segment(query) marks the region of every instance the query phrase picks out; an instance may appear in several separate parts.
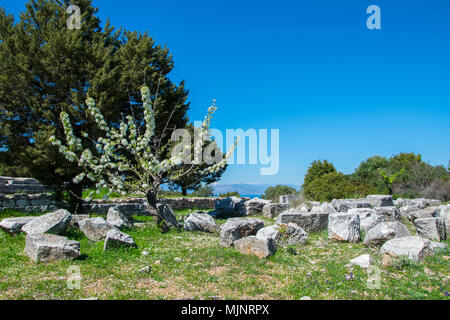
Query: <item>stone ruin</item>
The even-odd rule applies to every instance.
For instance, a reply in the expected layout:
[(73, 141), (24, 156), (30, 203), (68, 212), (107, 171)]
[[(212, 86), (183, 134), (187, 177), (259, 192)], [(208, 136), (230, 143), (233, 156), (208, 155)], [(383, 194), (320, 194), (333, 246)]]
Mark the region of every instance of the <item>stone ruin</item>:
[(0, 194), (17, 194), (15, 193), (34, 194), (51, 192), (43, 186), (40, 182), (35, 179), (31, 178), (22, 178), (6, 177), (0, 176)]
[[(328, 241), (341, 242), (362, 242), (369, 247), (380, 247), (379, 252), (383, 265), (390, 265), (395, 257), (405, 256), (418, 261), (431, 254), (437, 249), (447, 247), (441, 241), (445, 240), (449, 231), (450, 221), (450, 205), (441, 205), (440, 201), (429, 199), (402, 199), (394, 200), (389, 195), (371, 195), (361, 199), (336, 199), (330, 202), (306, 202), (293, 209), (287, 205), (257, 198), (252, 199), (232, 197), (225, 199), (209, 199), (203, 203), (209, 207), (213, 202), (215, 210), (208, 212), (195, 212), (178, 221), (169, 205), (161, 203), (160, 208), (166, 214), (170, 214), (172, 227), (180, 227), (183, 223), (185, 231), (194, 232), (208, 232), (218, 235), (220, 245), (234, 248), (243, 254), (251, 254), (263, 259), (275, 253), (277, 248), (286, 244), (306, 245), (309, 233), (328, 231)], [(120, 247), (137, 247), (133, 239), (121, 230), (136, 227), (131, 216), (146, 214), (145, 201), (141, 198), (138, 203), (139, 207), (132, 207), (137, 204), (128, 199), (109, 203), (97, 203), (102, 206), (102, 211), (107, 208), (106, 218), (92, 218), (88, 215), (72, 215), (63, 209), (36, 217), (23, 217), (3, 219), (0, 223), (0, 228), (13, 235), (20, 232), (27, 233), (25, 253), (34, 261), (49, 261), (76, 258), (79, 254), (79, 244), (64, 237), (67, 228), (72, 227), (78, 228), (92, 241), (105, 240), (104, 250)], [(370, 256), (353, 259), (351, 263), (366, 266), (372, 262)], [(406, 219), (413, 222), (418, 235), (411, 235), (404, 223)], [(276, 220), (275, 224), (265, 227), (265, 222), (254, 215)], [(217, 223), (218, 218), (227, 220), (222, 226)], [(188, 198), (190, 203), (196, 202)], [(361, 232), (364, 231), (364, 239)]]

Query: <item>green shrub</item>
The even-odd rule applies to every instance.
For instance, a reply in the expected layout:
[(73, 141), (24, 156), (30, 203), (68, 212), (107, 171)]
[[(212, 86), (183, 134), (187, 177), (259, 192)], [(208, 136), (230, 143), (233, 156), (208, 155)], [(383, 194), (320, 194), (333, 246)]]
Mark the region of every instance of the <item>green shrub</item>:
[(349, 178), (343, 174), (338, 172), (332, 172), (323, 175), (315, 179), (309, 183), (307, 185), (303, 190), (304, 194), (307, 199), (315, 201), (330, 201), (334, 199), (345, 198), (355, 193), (355, 186), (351, 182)]
[(269, 187), (262, 196), (263, 199), (272, 200), (278, 202), (279, 198), (279, 196), (284, 195), (294, 195), (298, 194), (298, 191), (291, 187), (284, 185), (278, 185), (274, 187)]
[(219, 197), (226, 198), (231, 197), (235, 196), (233, 197), (240, 197), (240, 194), (236, 191), (232, 192), (230, 192), (224, 193), (219, 195)]
[(208, 185), (203, 187), (202, 187), (192, 193), (193, 196), (202, 197), (208, 197), (213, 196), (214, 192), (213, 187)]
[(319, 160), (318, 161), (314, 161), (308, 169), (308, 170), (304, 178), (304, 182), (302, 188), (304, 189), (308, 187), (308, 185), (318, 178), (322, 177), (323, 175), (336, 172), (334, 165), (326, 160), (323, 161)]

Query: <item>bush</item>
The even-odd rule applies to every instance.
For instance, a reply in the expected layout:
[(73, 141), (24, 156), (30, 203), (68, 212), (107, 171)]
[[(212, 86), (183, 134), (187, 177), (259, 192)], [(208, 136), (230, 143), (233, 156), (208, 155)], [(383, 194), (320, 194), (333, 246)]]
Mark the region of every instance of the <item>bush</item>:
[(445, 202), (449, 201), (450, 197), (450, 180), (442, 179), (436, 179), (426, 188), (424, 190), (421, 194), (423, 197), (433, 199), (439, 199)]
[(356, 190), (355, 186), (353, 185), (348, 176), (338, 172), (332, 172), (321, 176), (315, 179), (308, 184), (303, 190), (304, 193), (307, 199), (315, 201), (330, 201), (334, 199), (344, 198), (352, 196), (355, 194)]
[(214, 195), (213, 187), (208, 185), (200, 188), (191, 194), (194, 196), (201, 197), (209, 197)]
[(310, 183), (316, 179), (321, 177), (326, 174), (336, 172), (334, 165), (326, 160), (323, 161), (319, 160), (318, 161), (314, 161), (308, 169), (308, 170), (305, 176), (304, 181), (302, 188), (305, 189)]
[(383, 194), (387, 192), (385, 184), (382, 179), (381, 175), (379, 173), (379, 169), (386, 169), (388, 165), (388, 160), (384, 157), (378, 156), (374, 156), (367, 159), (361, 163), (352, 176), (352, 180), (356, 183), (370, 187), (373, 193), (379, 194)]
[(232, 196), (236, 197), (240, 197), (240, 194), (236, 191), (232, 192), (230, 192), (224, 193), (219, 195), (219, 197), (223, 198), (234, 197)]
[(272, 200), (276, 202), (280, 201), (279, 200), (279, 196), (284, 195), (294, 195), (299, 194), (297, 190), (291, 187), (284, 185), (278, 185), (274, 187), (269, 187), (262, 196), (263, 199)]

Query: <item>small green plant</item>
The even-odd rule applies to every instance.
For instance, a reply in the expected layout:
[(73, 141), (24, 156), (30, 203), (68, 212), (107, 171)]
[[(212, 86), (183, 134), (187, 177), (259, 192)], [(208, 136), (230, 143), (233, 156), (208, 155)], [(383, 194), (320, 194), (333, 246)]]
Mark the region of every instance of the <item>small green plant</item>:
[(393, 268), (397, 270), (403, 270), (406, 268), (410, 268), (417, 269), (422, 267), (420, 262), (413, 260), (406, 256), (402, 256), (397, 258), (393, 261)]
[(205, 185), (207, 186), (204, 186), (195, 191), (194, 191), (192, 195), (200, 197), (208, 197), (213, 196), (214, 192), (213, 187), (209, 185)]
[(270, 200), (277, 202), (279, 201), (279, 197), (283, 195), (295, 195), (299, 192), (297, 190), (291, 187), (284, 185), (278, 185), (274, 187), (269, 187), (262, 196), (263, 199)]
[(401, 170), (395, 173), (391, 173), (387, 170), (379, 169), (379, 172), (387, 189), (388, 189), (389, 194), (392, 195), (393, 193), (393, 185), (397, 178), (399, 176), (404, 173), (405, 168), (403, 167)]

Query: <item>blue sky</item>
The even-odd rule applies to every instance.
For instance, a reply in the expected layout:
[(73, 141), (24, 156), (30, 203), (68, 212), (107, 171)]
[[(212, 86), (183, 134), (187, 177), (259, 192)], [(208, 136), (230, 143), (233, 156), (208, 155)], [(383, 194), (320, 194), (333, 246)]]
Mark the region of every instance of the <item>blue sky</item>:
[[(126, 1), (92, 0), (104, 22), (108, 16), (114, 26), (143, 32), (148, 30), (158, 43), (167, 45), (174, 57), (175, 69), (171, 77), (176, 83), (184, 79), (190, 92), (191, 109), (189, 115), (191, 120), (202, 120), (213, 98), (217, 99), (218, 110), (211, 126), (221, 130), (237, 128), (280, 129), (280, 168), (277, 175), (261, 177), (259, 165), (232, 165), (224, 175), (220, 183), (283, 183), (300, 185), (310, 163), (318, 158), (332, 161), (339, 171), (350, 173), (365, 159), (374, 155), (390, 156), (400, 152), (421, 153), (424, 160), (434, 165), (446, 165), (450, 158), (450, 0), (407, 1), (395, 0), (383, 1), (379, 0), (253, 1), (244, 0), (210, 1), (152, 1), (130, 0)], [(381, 30), (368, 30), (366, 8), (373, 3), (381, 8)], [(24, 9), (25, 0), (9, 0), (0, 4), (10, 13), (17, 13)]]

